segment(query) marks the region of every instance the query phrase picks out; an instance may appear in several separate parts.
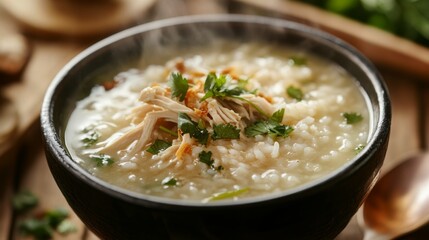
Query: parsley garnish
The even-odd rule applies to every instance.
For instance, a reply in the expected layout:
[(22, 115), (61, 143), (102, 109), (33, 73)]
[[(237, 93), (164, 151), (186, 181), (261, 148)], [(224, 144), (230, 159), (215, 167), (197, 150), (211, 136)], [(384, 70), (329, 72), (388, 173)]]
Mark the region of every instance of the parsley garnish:
[(62, 208), (55, 209), (45, 212), (37, 218), (32, 217), (23, 221), (19, 224), (19, 230), (21, 234), (29, 236), (31, 235), (36, 239), (51, 239), (53, 235), (54, 231), (64, 235), (73, 232), (77, 230), (76, 226), (71, 222), (67, 220), (69, 214), (67, 210)]
[(342, 115), (346, 120), (347, 124), (354, 124), (359, 122), (363, 120), (363, 116), (357, 113), (351, 112), (353, 113), (343, 113)]
[(288, 96), (297, 100), (300, 101), (303, 99), (304, 95), (301, 89), (293, 86), (289, 86), (286, 91), (287, 91)]
[[(63, 208), (59, 208), (39, 213), (33, 213), (27, 218), (19, 222), (18, 227), (19, 233), (26, 236), (31, 236), (37, 239), (51, 239), (55, 231), (63, 235), (73, 232), (77, 230), (75, 225), (71, 222), (67, 220), (69, 214), (67, 210)], [(23, 191), (13, 196), (12, 203), (14, 208), (19, 214), (31, 209), (37, 206), (38, 202), (38, 198), (32, 193), (28, 191)]]
[(84, 147), (89, 147), (95, 144), (98, 140), (100, 136), (100, 133), (94, 130), (92, 130), (84, 129), (83, 131), (85, 134), (81, 141), (84, 145)]
[(107, 166), (113, 163), (114, 162), (112, 158), (109, 155), (105, 154), (90, 154), (89, 157), (92, 160), (100, 167), (101, 166)]
[(167, 186), (176, 186), (178, 183), (177, 179), (176, 179), (172, 177), (166, 177), (164, 180), (163, 178), (162, 185)]
[(277, 137), (287, 137), (294, 130), (293, 127), (286, 125), (282, 125), (281, 122), (283, 118), (284, 113), (285, 109), (281, 109), (273, 113), (273, 114), (268, 120), (262, 121), (258, 121), (251, 125), (245, 128), (245, 132), (246, 136), (251, 137), (253, 137), (259, 135), (268, 135), (274, 138)]
[(158, 139), (156, 139), (154, 143), (151, 145), (150, 146), (146, 151), (150, 153), (155, 155), (164, 150), (170, 147), (172, 144), (166, 141)]
[(172, 95), (173, 97), (178, 98), (179, 101), (183, 101), (184, 100), (187, 93), (189, 87), (187, 79), (183, 77), (180, 73), (172, 73), (170, 78), (169, 81), (169, 86), (171, 87), (172, 91)]
[(33, 208), (38, 204), (38, 199), (35, 195), (28, 191), (21, 191), (13, 197), (12, 201), (13, 209), (20, 213), (24, 212)]
[(206, 146), (209, 135), (208, 131), (204, 128), (200, 127), (198, 123), (191, 120), (191, 119), (187, 114), (183, 113), (179, 113), (178, 116), (178, 127), (185, 135), (185, 133), (189, 133), (191, 137), (195, 138), (198, 142)]
[(214, 166), (214, 160), (212, 158), (212, 153), (211, 151), (205, 152), (207, 151), (201, 151), (199, 155), (199, 161), (206, 164), (208, 166), (212, 169), (219, 172), (224, 169), (221, 165), (217, 167)]
[(238, 85), (234, 87), (228, 87), (226, 83), (227, 83), (227, 77), (224, 75), (220, 75), (218, 78), (215, 73), (211, 73), (209, 74), (208, 74), (205, 81), (204, 88), (205, 95), (201, 98), (201, 102), (211, 97), (215, 98), (216, 97), (227, 97), (238, 96), (243, 93), (248, 92), (242, 87), (243, 83), (240, 83), (240, 86)]
[(240, 135), (240, 129), (228, 123), (229, 124), (224, 124), (214, 125), (213, 129), (213, 133), (211, 137), (213, 140), (224, 139), (239, 139)]

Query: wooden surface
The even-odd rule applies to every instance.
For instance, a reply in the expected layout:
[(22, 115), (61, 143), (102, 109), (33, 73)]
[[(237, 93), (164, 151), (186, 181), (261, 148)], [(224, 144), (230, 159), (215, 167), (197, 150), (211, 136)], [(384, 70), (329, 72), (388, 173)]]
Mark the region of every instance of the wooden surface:
[[(31, 41), (32, 49), (31, 59), (22, 75), (16, 77), (10, 83), (0, 86), (0, 96), (10, 99), (16, 108), (19, 116), (19, 128), (13, 139), (9, 143), (8, 150), (0, 154), (0, 239), (26, 239), (16, 233), (16, 226), (20, 219), (13, 213), (10, 203), (13, 194), (24, 189), (30, 190), (40, 198), (40, 204), (39, 209), (59, 207), (69, 207), (56, 185), (49, 171), (44, 155), (38, 123), (38, 116), (44, 92), (50, 81), (59, 69), (76, 54), (92, 42), (85, 42), (43, 38), (27, 35)], [(310, 25), (314, 26), (318, 24), (324, 29), (335, 34), (342, 30), (347, 29), (348, 35), (343, 35), (374, 61), (387, 82), (392, 100), (393, 114), (392, 131), (385, 163), (382, 169), (383, 173), (406, 157), (429, 147), (429, 106), (429, 69), (429, 65), (426, 61), (429, 57), (428, 50), (404, 40), (391, 36), (384, 38), (387, 46), (398, 42), (402, 43), (399, 51), (391, 52), (390, 47), (381, 47), (375, 43), (365, 34), (356, 35), (351, 29), (357, 27), (366, 33), (374, 33), (378, 36), (388, 36), (383, 33), (348, 20), (310, 8), (305, 8), (306, 11), (315, 11), (321, 19), (315, 19), (315, 13), (304, 20)], [(286, 1), (264, 0), (263, 6), (254, 3), (262, 1), (246, 0), (237, 0), (233, 4), (229, 11), (244, 13), (251, 13), (288, 18), (296, 18), (299, 12), (293, 11), (293, 7), (301, 9), (307, 6), (297, 5), (284, 6)], [(172, 16), (180, 14), (222, 12), (226, 9), (215, 1), (187, 0), (185, 5), (172, 6), (168, 0), (159, 2), (151, 16), (153, 19)], [(78, 231), (65, 237), (56, 235), (54, 239), (81, 239), (90, 240), (98, 238), (88, 231), (72, 211), (71, 220), (77, 225)], [(362, 239), (362, 231), (354, 217), (345, 230), (336, 239)], [(417, 49), (421, 50), (418, 58), (410, 55), (407, 66), (398, 67), (396, 62), (385, 58), (393, 55), (413, 53)], [(0, 29), (13, 31), (17, 29), (13, 21), (0, 9)], [(300, 22), (305, 19), (301, 15)], [(333, 18), (335, 23), (329, 23)], [(378, 43), (384, 42), (378, 39)]]

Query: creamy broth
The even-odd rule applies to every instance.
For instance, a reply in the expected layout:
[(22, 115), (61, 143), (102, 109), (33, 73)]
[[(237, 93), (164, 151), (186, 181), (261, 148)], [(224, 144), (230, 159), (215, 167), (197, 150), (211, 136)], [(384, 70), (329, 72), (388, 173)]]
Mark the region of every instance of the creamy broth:
[[(189, 50), (186, 54), (175, 56), (162, 65), (150, 65), (140, 70), (134, 69), (118, 74), (113, 83), (106, 79), (106, 83), (93, 88), (89, 96), (79, 101), (69, 120), (65, 135), (67, 147), (74, 160), (92, 174), (112, 184), (140, 193), (168, 198), (198, 201), (209, 201), (244, 198), (288, 190), (322, 177), (350, 161), (366, 145), (370, 129), (370, 118), (366, 98), (358, 83), (345, 70), (330, 62), (304, 52), (282, 47), (267, 46), (260, 43), (247, 43), (234, 48), (228, 44), (213, 51)], [(214, 83), (210, 86), (206, 84), (208, 79)], [(186, 80), (188, 88), (183, 87)]]

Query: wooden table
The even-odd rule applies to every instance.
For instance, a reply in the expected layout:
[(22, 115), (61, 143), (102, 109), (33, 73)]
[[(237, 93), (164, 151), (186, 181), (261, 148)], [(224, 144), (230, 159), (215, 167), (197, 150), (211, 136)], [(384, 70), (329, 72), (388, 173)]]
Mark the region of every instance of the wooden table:
[[(166, 5), (164, 1), (160, 1), (151, 16), (147, 17), (145, 21), (182, 14), (225, 12), (253, 13), (297, 20), (333, 33), (354, 45), (375, 62), (387, 83), (392, 100), (393, 114), (392, 131), (385, 163), (382, 169), (383, 174), (406, 157), (428, 148), (429, 144), (429, 77), (429, 50), (380, 31), (299, 3), (291, 3), (287, 1), (271, 0), (258, 1), (254, 0), (239, 0), (230, 2), (188, 0), (176, 8)], [(17, 233), (16, 226), (19, 219), (12, 211), (10, 202), (13, 195), (20, 190), (28, 189), (40, 198), (39, 209), (50, 209), (61, 206), (69, 208), (66, 202), (56, 185), (50, 173), (44, 156), (39, 127), (38, 116), (44, 92), (50, 81), (59, 69), (76, 54), (94, 41), (84, 41), (44, 38), (28, 35), (32, 45), (31, 59), (22, 75), (5, 86), (0, 86), (0, 96), (10, 98), (17, 109), (20, 118), (19, 127), (8, 151), (0, 155), (0, 239), (25, 239)], [(71, 210), (71, 219), (78, 227), (78, 231), (67, 236), (55, 235), (54, 239), (99, 239), (88, 230)], [(337, 239), (362, 239), (362, 233), (354, 218)], [(0, 27), (16, 28), (14, 22), (0, 9)], [(415, 57), (411, 53), (418, 53)], [(224, 3), (230, 3), (227, 7)]]

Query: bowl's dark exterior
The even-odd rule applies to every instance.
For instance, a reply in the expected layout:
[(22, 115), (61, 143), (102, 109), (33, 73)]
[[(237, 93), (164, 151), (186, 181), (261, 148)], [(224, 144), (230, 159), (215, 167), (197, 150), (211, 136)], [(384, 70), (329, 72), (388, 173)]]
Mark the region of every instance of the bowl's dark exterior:
[[(142, 25), (109, 38), (89, 48), (69, 63), (57, 76), (47, 91), (41, 114), (41, 122), (47, 157), (50, 169), (59, 187), (72, 208), (86, 225), (102, 239), (332, 239), (341, 232), (358, 209), (373, 185), (383, 162), (388, 142), (391, 117), (390, 103), (387, 88), (372, 64), (358, 52), (340, 40), (322, 32), (291, 22), (267, 18), (233, 15), (185, 17)], [(251, 37), (272, 42), (305, 46), (310, 52), (330, 58), (354, 75), (368, 95), (368, 100), (373, 111), (372, 134), (367, 147), (349, 164), (332, 174), (328, 178), (295, 191), (273, 197), (230, 204), (176, 204), (164, 201), (156, 202), (141, 195), (130, 193), (112, 186), (93, 177), (79, 167), (70, 157), (64, 143), (64, 131), (67, 120), (76, 100), (86, 95), (94, 83), (93, 76), (111, 70), (112, 74), (118, 70), (129, 68), (132, 61), (154, 49), (147, 50), (142, 43), (155, 36), (161, 39), (162, 44), (172, 44), (173, 40), (169, 37), (172, 32), (182, 37), (173, 41), (181, 46), (187, 46), (188, 42), (199, 44), (207, 42), (206, 35), (194, 36), (201, 31), (205, 33), (217, 34), (222, 33), (222, 37), (230, 37), (245, 40)]]

